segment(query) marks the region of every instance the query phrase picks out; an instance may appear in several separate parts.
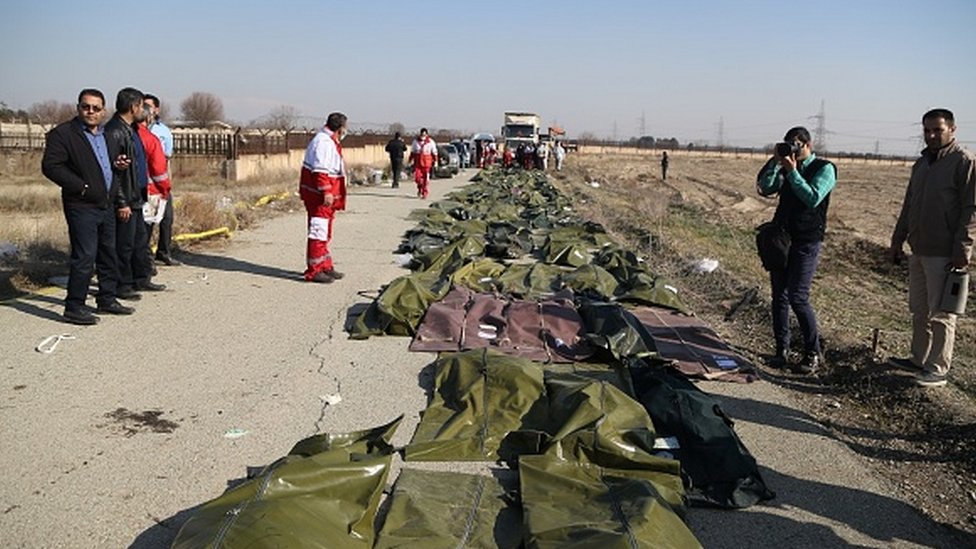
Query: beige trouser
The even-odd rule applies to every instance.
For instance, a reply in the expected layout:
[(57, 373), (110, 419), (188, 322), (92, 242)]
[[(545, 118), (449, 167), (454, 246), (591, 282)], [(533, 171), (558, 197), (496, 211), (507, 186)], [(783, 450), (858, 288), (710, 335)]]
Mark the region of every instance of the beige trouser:
[(950, 258), (912, 255), (909, 259), (909, 307), (912, 314), (913, 333), (911, 350), (913, 362), (927, 370), (943, 375), (948, 373), (951, 363), (955, 335), (956, 315), (938, 311), (943, 292), (947, 273), (946, 266), (950, 263)]

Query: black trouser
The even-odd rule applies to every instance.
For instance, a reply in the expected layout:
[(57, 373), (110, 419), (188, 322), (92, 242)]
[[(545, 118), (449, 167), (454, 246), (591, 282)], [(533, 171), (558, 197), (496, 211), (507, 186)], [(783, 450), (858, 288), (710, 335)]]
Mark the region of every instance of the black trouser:
[[(171, 247), (173, 220), (174, 215), (173, 210), (173, 199), (171, 194), (165, 205), (164, 215), (159, 224), (159, 234), (156, 253), (156, 258), (170, 258), (172, 250)], [(151, 237), (152, 227), (147, 228)]]
[(116, 251), (116, 222), (114, 209), (71, 207), (66, 206), (64, 212), (68, 227), (70, 246), (70, 268), (65, 306), (68, 310), (79, 311), (86, 301), (88, 289), (93, 273), (97, 270), (99, 287), (96, 297), (97, 304), (106, 304), (114, 301), (119, 279)]
[(403, 168), (403, 162), (402, 158), (396, 159), (391, 158), (391, 168), (392, 174), (393, 186), (399, 186), (399, 182), (400, 178)]
[(127, 289), (136, 288), (150, 281), (152, 267), (148, 244), (148, 228), (144, 221), (142, 207), (133, 207), (129, 220), (124, 222), (118, 219), (117, 228), (117, 253), (120, 277), (119, 286)]

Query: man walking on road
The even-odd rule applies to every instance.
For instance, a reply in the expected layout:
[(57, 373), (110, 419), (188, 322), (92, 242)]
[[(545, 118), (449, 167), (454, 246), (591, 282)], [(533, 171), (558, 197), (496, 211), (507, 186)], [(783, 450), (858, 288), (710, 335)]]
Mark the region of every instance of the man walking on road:
[(61, 188), (63, 210), (68, 227), (70, 246), (70, 270), (63, 317), (66, 321), (83, 325), (92, 325), (98, 323), (98, 317), (85, 307), (88, 289), (93, 273), (97, 268), (99, 289), (96, 295), (97, 311), (111, 314), (130, 314), (133, 310), (120, 304), (116, 298), (119, 277), (116, 254), (116, 228), (114, 203), (119, 189), (113, 178), (113, 163), (101, 124), (105, 104), (103, 92), (95, 89), (85, 89), (79, 93), (76, 117), (59, 125), (48, 133), (41, 166), (43, 174)]
[[(177, 266), (182, 264), (172, 257), (172, 238), (174, 215), (174, 209), (171, 185), (163, 197), (166, 201), (164, 214), (159, 224), (157, 247), (155, 255), (155, 260), (169, 266)], [(159, 119), (161, 102), (157, 96), (150, 94), (145, 94), (144, 102), (151, 108), (148, 130), (157, 137), (161, 144), (168, 168), (168, 164), (173, 155), (173, 140), (172, 131)], [(150, 227), (150, 237), (152, 232)]]
[(665, 181), (667, 180), (667, 172), (669, 164), (669, 159), (667, 151), (664, 151), (662, 157), (660, 164), (661, 164), (662, 180)]
[(912, 314), (913, 331), (910, 358), (891, 360), (894, 365), (914, 371), (916, 384), (925, 387), (944, 386), (951, 364), (955, 335), (956, 315), (939, 309), (948, 270), (964, 270), (969, 268), (976, 236), (976, 157), (956, 143), (954, 115), (947, 109), (934, 109), (924, 115), (922, 121), (926, 148), (913, 166), (902, 208), (891, 239), (890, 258), (897, 263), (904, 259), (903, 244), (907, 241), (913, 254), (908, 258), (909, 280), (909, 308)]
[(435, 165), (437, 160), (437, 148), (436, 144), (430, 137), (426, 128), (422, 128), (419, 135), (415, 140), (412, 145), (410, 158), (414, 168), (414, 177), (418, 192), (418, 196), (422, 198), (427, 198), (429, 191), (428, 187), (431, 175), (431, 171)]
[(389, 155), (391, 164), (392, 188), (399, 188), (399, 181), (403, 168), (403, 162), (406, 146), (401, 137), (400, 132), (396, 132), (393, 138), (386, 145), (385, 150)]
[(335, 212), (345, 209), (346, 193), (346, 172), (340, 143), (346, 132), (347, 118), (343, 113), (334, 112), (329, 115), (324, 126), (315, 136), (307, 147), (300, 176), (300, 195), (305, 205), (308, 217), (307, 254), (307, 267), (304, 274), (305, 281), (329, 283), (342, 278), (344, 274), (335, 270), (329, 247), (332, 237)]

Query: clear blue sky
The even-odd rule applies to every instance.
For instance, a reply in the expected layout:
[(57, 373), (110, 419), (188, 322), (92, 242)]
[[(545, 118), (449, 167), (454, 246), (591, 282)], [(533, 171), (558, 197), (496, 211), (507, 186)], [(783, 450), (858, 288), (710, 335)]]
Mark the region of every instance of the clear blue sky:
[(73, 102), (79, 89), (94, 85), (111, 97), (126, 84), (155, 93), (174, 106), (193, 91), (208, 91), (222, 98), (228, 118), (244, 124), (283, 104), (317, 122), (333, 109), (347, 112), (353, 125), (385, 127), (387, 123), (498, 132), (504, 110), (530, 110), (565, 127), (571, 136), (586, 132), (624, 139), (638, 134), (643, 112), (645, 134), (688, 141), (718, 142), (720, 121), (725, 144), (756, 145), (777, 141), (792, 124), (816, 125), (814, 118), (824, 100), (829, 149), (873, 151), (877, 142), (882, 153), (914, 153), (920, 147), (918, 119), (926, 109), (945, 106), (956, 112), (959, 139), (976, 149), (976, 0), (716, 1), (548, 1), (444, 2), (288, 0), (268, 1), (156, 0), (121, 9), (122, 2), (12, 1), (0, 8), (0, 100), (17, 109), (48, 98)]

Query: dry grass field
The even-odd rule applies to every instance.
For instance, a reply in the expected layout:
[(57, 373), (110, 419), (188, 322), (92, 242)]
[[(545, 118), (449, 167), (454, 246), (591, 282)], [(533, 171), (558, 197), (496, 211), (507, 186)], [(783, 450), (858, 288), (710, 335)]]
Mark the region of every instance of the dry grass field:
[[(888, 264), (885, 254), (907, 183), (910, 165), (838, 163), (838, 186), (831, 199), (826, 240), (812, 294), (824, 342), (827, 365), (816, 377), (806, 377), (763, 368), (765, 379), (796, 391), (811, 413), (898, 483), (913, 503), (940, 520), (976, 533), (976, 323), (971, 317), (958, 319), (956, 354), (948, 388), (927, 390), (916, 387), (907, 376), (885, 366), (888, 356), (907, 356), (910, 326), (907, 305), (907, 269)], [(756, 256), (753, 227), (771, 218), (777, 202), (757, 196), (754, 179), (764, 159), (671, 157), (668, 182), (661, 181), (658, 157), (580, 155), (572, 157), (567, 170), (553, 178), (562, 191), (576, 197), (585, 216), (601, 223), (618, 238), (642, 252), (656, 271), (675, 280), (693, 310), (712, 324), (732, 344), (761, 365), (773, 350), (769, 300), (769, 281)], [(691, 266), (702, 258), (718, 259), (719, 269), (709, 274), (697, 274)]]

